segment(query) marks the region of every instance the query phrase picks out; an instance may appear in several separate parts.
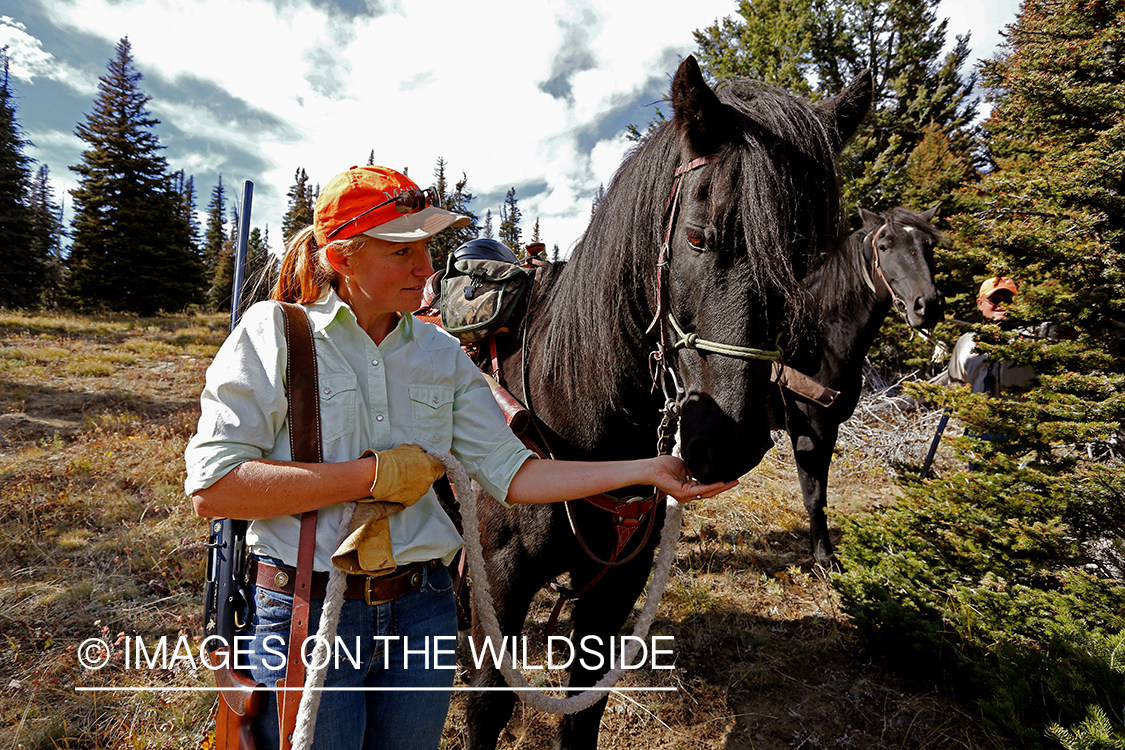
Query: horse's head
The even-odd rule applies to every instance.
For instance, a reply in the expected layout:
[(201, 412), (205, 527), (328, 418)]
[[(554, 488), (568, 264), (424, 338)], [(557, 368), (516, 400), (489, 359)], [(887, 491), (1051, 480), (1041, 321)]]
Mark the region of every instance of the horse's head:
[(940, 320), (943, 314), (944, 300), (934, 282), (934, 249), (941, 241), (941, 236), (930, 223), (938, 210), (937, 205), (920, 214), (904, 208), (895, 208), (881, 216), (861, 208), (863, 242), (860, 259), (877, 295), (890, 295), (897, 311), (912, 328), (930, 328)]
[(677, 179), (665, 218), (667, 243), (666, 300), (670, 344), (677, 344), (669, 358), (684, 393), (680, 431), (682, 455), (691, 473), (702, 481), (734, 478), (753, 468), (771, 446), (767, 398), (778, 342), (790, 340), (805, 317), (798, 283), (813, 257), (830, 250), (840, 237), (840, 214), (835, 158), (865, 114), (871, 98), (871, 79), (865, 74), (851, 83), (840, 95), (815, 108), (781, 90), (745, 80), (727, 82), (713, 90), (705, 82), (693, 57), (682, 63), (672, 84), (673, 119), (667, 127), (680, 136), (668, 155), (687, 167)]

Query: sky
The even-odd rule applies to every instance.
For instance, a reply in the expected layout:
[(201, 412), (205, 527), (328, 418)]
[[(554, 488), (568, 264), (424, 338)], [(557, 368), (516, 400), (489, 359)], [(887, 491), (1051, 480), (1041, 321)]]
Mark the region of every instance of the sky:
[[(374, 154), (375, 163), (403, 170), (422, 186), (431, 184), (437, 159), (444, 158), (451, 181), (466, 175), (474, 212), (483, 218), (489, 208), (499, 229), (499, 207), (514, 186), (525, 243), (538, 219), (541, 239), (566, 255), (585, 228), (598, 186), (608, 184), (630, 144), (625, 135), (628, 124), (644, 128), (665, 96), (678, 62), (695, 48), (692, 32), (737, 14), (738, 0), (696, 0), (655, 4), (650, 0), (273, 0), (5, 0), (0, 6), (0, 47), (7, 45), (18, 120), (31, 143), (26, 155), (49, 167), (55, 194), (70, 222), (70, 196), (84, 144), (73, 132), (91, 110), (99, 82), (120, 38), (128, 36), (150, 112), (162, 122), (155, 129), (171, 169), (193, 175), (199, 211), (205, 211), (220, 175), (228, 196), (237, 203), (247, 180), (254, 184), (250, 226), (269, 227), (272, 248), (280, 253), (280, 226), (296, 170), (303, 167), (315, 186)], [(972, 62), (992, 56), (1005, 25), (1015, 21), (1019, 0), (942, 0), (937, 16), (949, 19), (948, 37), (971, 32)]]

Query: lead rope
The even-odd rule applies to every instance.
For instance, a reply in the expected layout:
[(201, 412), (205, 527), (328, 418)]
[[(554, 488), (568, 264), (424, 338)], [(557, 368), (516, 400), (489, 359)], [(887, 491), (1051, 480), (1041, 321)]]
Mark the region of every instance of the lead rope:
[[(481, 571), (480, 579), (472, 582), (478, 589), (478, 596), (474, 597), (487, 638), (493, 643), (501, 645), (501, 651), (507, 656), (507, 651), (502, 648), (504, 642), (496, 615), (482, 549), (475, 497), (470, 481), (459, 463), (449, 454), (429, 453), (442, 462), (452, 480), (464, 521), (464, 537), (470, 568)], [(673, 498), (668, 496), (665, 522), (662, 531), (656, 566), (650, 591), (634, 629), (634, 640), (629, 642), (620, 658), (621, 665), (634, 660), (640, 644), (646, 637), (653, 621), (670, 574), (682, 518), (682, 506)], [(572, 714), (589, 707), (606, 696), (626, 672), (623, 666), (613, 668), (589, 690), (567, 698), (555, 698), (533, 689), (522, 673), (505, 658), (499, 668), (510, 687), (518, 689), (520, 699), (534, 708), (556, 714)]]
[[(346, 585), (346, 573), (334, 565), (330, 572), (311, 661), (312, 666), (306, 674), (306, 679), (290, 750), (309, 750), (315, 731), (317, 712), (329, 661), (329, 644), (335, 641)], [(356, 502), (348, 502), (345, 507), (340, 523), (337, 542), (334, 549), (338, 549), (348, 536), (348, 531), (356, 506)], [(290, 648), (303, 648), (303, 644), (290, 644)]]

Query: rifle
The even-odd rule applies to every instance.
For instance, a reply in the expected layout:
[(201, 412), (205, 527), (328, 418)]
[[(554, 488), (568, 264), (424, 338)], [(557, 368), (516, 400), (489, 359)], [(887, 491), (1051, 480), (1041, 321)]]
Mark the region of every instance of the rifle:
[[(204, 594), (204, 636), (219, 645), (211, 650), (211, 663), (226, 663), (228, 667), (215, 670), (216, 684), (221, 688), (215, 734), (215, 750), (252, 750), (254, 745), (250, 730), (251, 719), (260, 709), (259, 694), (252, 691), (256, 684), (237, 671), (230, 660), (236, 636), (243, 634), (249, 623), (249, 601), (245, 578), (247, 557), (245, 537), (248, 521), (216, 518), (210, 524), (206, 578)], [(239, 229), (235, 250), (229, 331), (234, 331), (241, 314), (242, 290), (245, 283), (249, 226), (253, 189), (252, 181), (244, 181)]]

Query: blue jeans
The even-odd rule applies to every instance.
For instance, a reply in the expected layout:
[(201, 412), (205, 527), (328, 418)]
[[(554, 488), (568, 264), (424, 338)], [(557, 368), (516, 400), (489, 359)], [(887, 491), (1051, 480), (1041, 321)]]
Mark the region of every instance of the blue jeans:
[[(431, 571), (426, 565), (421, 588), (384, 604), (370, 606), (361, 600), (344, 600), (333, 651), (340, 658), (329, 662), (325, 687), (380, 688), (384, 690), (325, 691), (321, 695), (312, 749), (316, 750), (435, 750), (439, 744), (450, 700), (450, 691), (417, 691), (409, 688), (452, 688), (455, 673), (457, 624), (451, 577), (444, 566)], [(284, 660), (275, 652), (287, 653), (292, 603), (292, 596), (253, 586), (254, 610), (251, 627), (250, 655), (245, 659), (255, 680), (273, 687), (285, 673)], [(254, 721), (254, 733), (259, 750), (279, 748), (276, 692), (265, 693), (264, 707)], [(318, 630), (323, 599), (312, 599), (309, 636)], [(314, 643), (311, 639), (305, 652), (311, 657)]]

